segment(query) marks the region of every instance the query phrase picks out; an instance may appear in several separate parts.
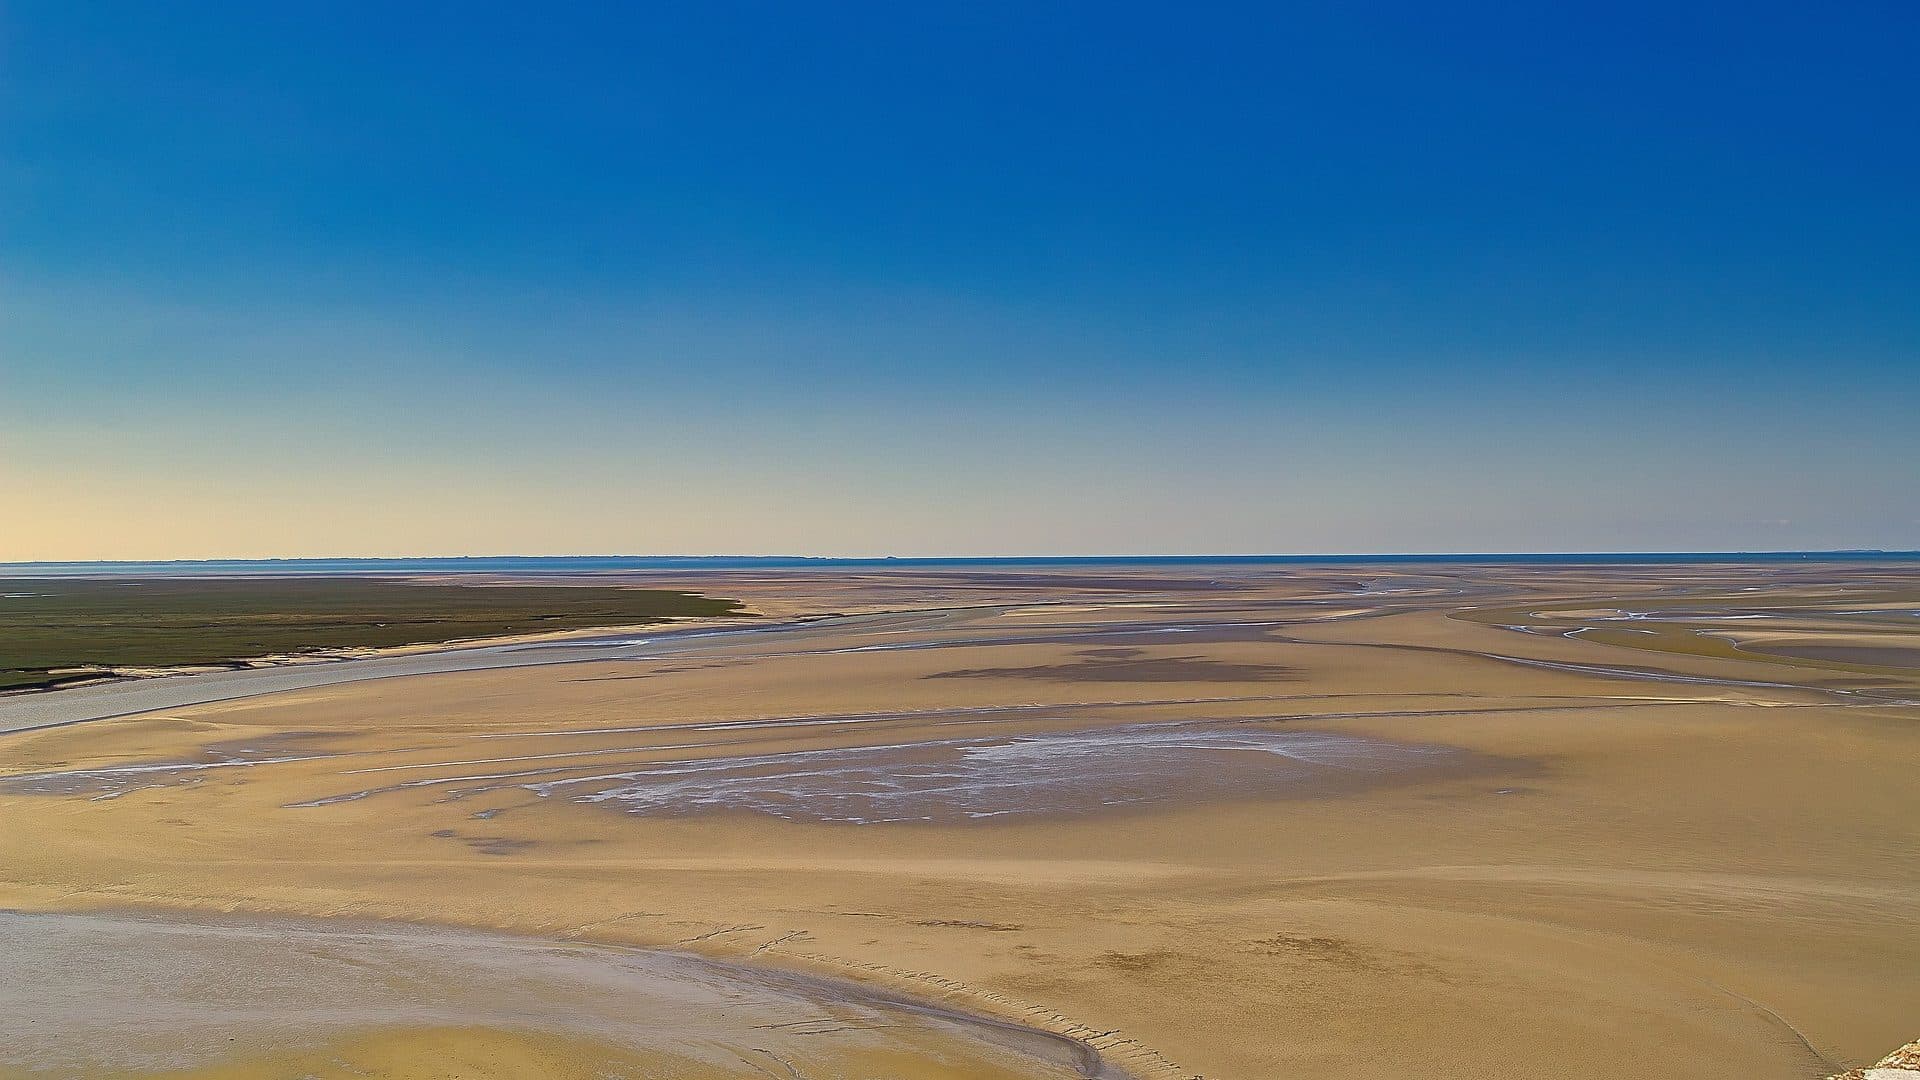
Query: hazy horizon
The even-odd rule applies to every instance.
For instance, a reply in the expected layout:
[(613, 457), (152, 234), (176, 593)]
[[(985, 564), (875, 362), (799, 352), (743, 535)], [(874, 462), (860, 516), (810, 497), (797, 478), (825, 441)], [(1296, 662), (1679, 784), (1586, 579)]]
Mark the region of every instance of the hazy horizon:
[(754, 567), (805, 564), (1049, 564), (1134, 563), (1190, 564), (1229, 563), (1260, 564), (1467, 562), (1513, 561), (1559, 563), (1590, 559), (1597, 562), (1826, 561), (1905, 560), (1920, 557), (1920, 549), (1834, 548), (1679, 551), (1628, 550), (1380, 552), (1193, 552), (1042, 554), (1016, 553), (970, 554), (859, 554), (837, 555), (781, 554), (455, 554), (208, 557), (173, 559), (28, 560), (0, 561), (0, 568), (173, 567), (249, 568), (296, 564), (352, 570), (379, 565), (426, 568), (453, 563), (496, 564), (582, 564), (561, 569), (640, 568), (681, 565)]

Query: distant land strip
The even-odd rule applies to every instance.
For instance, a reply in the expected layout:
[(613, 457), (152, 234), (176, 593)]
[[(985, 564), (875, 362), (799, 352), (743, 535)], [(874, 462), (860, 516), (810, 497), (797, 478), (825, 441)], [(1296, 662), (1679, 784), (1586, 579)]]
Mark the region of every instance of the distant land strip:
[(330, 576), (279, 578), (10, 578), (0, 579), (0, 691), (50, 688), (149, 669), (231, 666), (259, 659), (653, 623), (680, 618), (741, 616), (741, 602), (670, 590), (500, 582), (468, 584)]

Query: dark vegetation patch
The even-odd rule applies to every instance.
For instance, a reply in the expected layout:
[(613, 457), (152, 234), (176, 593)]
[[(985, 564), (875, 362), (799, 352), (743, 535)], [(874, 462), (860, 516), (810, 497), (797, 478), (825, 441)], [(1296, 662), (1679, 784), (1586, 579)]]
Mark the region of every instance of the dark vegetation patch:
[(1251, 943), (1256, 950), (1267, 955), (1339, 969), (1358, 975), (1445, 979), (1443, 972), (1435, 966), (1409, 954), (1367, 946), (1342, 938), (1281, 933)]
[(464, 840), (471, 848), (480, 854), (494, 856), (508, 856), (537, 846), (538, 840), (497, 837), (471, 837)]
[(221, 665), (262, 656), (353, 648), (428, 644), (464, 639), (647, 623), (671, 618), (738, 614), (739, 602), (673, 591), (590, 586), (448, 584), (361, 578), (308, 577), (272, 579), (70, 579), (8, 580), (8, 592), (25, 594), (0, 599), (0, 690), (50, 686), (94, 676), (105, 668)]
[(1024, 929), (1021, 925), (1004, 923), (969, 920), (941, 919), (917, 921), (915, 925), (926, 927), (974, 929), (997, 933), (1014, 932)]
[(1192, 961), (1184, 954), (1167, 950), (1150, 950), (1134, 953), (1115, 951), (1104, 952), (1093, 959), (1093, 964), (1116, 971), (1136, 975), (1159, 972), (1171, 966), (1184, 966)]
[(501, 836), (484, 836), (464, 835), (453, 828), (434, 830), (429, 836), (439, 839), (457, 839), (479, 854), (498, 856), (512, 855), (536, 846), (539, 841)]

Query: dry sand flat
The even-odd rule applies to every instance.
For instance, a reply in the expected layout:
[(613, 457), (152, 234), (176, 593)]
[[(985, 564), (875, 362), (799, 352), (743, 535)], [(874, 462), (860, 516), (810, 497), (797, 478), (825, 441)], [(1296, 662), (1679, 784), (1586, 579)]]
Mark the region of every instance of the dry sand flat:
[[(842, 977), (1070, 1034), (1140, 1077), (1361, 1077), (1525, 1075), (1813, 1078), (1876, 1060), (1920, 1024), (1919, 682), (1902, 670), (1734, 651), (1722, 616), (1790, 609), (1792, 637), (1901, 633), (1900, 610), (1920, 609), (1920, 570), (1842, 567), (1426, 567), (991, 575), (915, 571), (741, 576), (699, 587), (783, 614), (911, 609), (907, 615), (833, 621), (658, 655), (356, 682), (0, 737), (0, 904), (27, 911), (154, 910), (375, 918), (506, 930), (537, 937), (680, 948), (778, 969)], [(550, 1075), (529, 1062), (584, 1035), (480, 1024), (340, 1033), (383, 1076), (426, 1076), (447, 1047), (498, 1048), (501, 1075)], [(924, 1057), (848, 1075), (938, 1075)]]

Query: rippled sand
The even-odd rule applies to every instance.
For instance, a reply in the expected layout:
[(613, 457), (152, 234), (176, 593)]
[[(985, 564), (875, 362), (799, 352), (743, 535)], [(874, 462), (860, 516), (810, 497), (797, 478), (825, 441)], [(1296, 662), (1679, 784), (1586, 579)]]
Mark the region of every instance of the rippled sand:
[[(772, 970), (827, 976), (1064, 1034), (1139, 1078), (1381, 1077), (1481, 1075), (1811, 1077), (1870, 1060), (1911, 1037), (1920, 1009), (1919, 672), (1822, 653), (1920, 630), (1920, 570), (1849, 566), (1185, 568), (1131, 574), (717, 573), (697, 586), (780, 615), (873, 611), (746, 634), (644, 635), (433, 659), (372, 682), (332, 669), (324, 686), (275, 681), (276, 693), (0, 736), (0, 904), (36, 911), (128, 910), (417, 920), (507, 931), (527, 937), (685, 950)], [(620, 1028), (563, 1024), (543, 1005), (536, 1022), (479, 1010), (321, 1032), (277, 1058), (258, 1024), (233, 1038), (259, 1075), (296, 1074), (327, 1055), (412, 1077), (454, 1054), (490, 1055), (504, 1075), (568, 1075), (541, 1062), (681, 1053)], [(0, 699), (0, 725), (77, 718), (99, 702), (49, 695), (28, 714)], [(943, 1052), (844, 1068), (850, 1075), (941, 1076)], [(1762, 629), (1798, 644), (1791, 651), (1742, 649)]]

